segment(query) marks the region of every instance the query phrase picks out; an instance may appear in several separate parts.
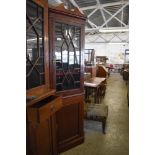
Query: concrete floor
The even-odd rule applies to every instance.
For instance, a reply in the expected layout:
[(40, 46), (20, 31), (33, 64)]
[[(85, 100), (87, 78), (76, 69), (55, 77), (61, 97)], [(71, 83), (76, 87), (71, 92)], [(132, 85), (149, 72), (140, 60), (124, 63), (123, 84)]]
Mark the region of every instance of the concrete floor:
[[(103, 103), (104, 104), (108, 105), (108, 116), (106, 126), (106, 135), (102, 134), (102, 132), (98, 130), (91, 130), (85, 129), (85, 141), (84, 143), (73, 148), (63, 153), (60, 154), (63, 155), (128, 155), (129, 153), (129, 110), (127, 102), (127, 86), (121, 75), (118, 73), (112, 73), (108, 79), (107, 82), (107, 88), (105, 96), (100, 106), (102, 107)], [(99, 122), (95, 122), (98, 123), (99, 125)]]

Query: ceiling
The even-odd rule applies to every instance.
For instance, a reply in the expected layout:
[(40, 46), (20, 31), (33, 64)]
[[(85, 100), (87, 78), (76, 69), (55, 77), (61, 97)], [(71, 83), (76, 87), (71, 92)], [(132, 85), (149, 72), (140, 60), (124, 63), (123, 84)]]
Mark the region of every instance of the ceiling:
[[(52, 5), (56, 5), (62, 3), (62, 2), (66, 5), (70, 7), (74, 7), (74, 6), (79, 8), (79, 10), (87, 16), (87, 20), (85, 30), (86, 38), (86, 42), (89, 42), (87, 38), (91, 38), (95, 37), (100, 38), (100, 42), (111, 42), (112, 39), (108, 40), (107, 39), (108, 34), (113, 34), (113, 39), (115, 36), (115, 40), (118, 39), (116, 42), (127, 42), (128, 44), (128, 40), (129, 20), (129, 0), (48, 0), (49, 4)], [(121, 39), (122, 34), (123, 35), (128, 39)], [(93, 42), (97, 40), (95, 38)]]

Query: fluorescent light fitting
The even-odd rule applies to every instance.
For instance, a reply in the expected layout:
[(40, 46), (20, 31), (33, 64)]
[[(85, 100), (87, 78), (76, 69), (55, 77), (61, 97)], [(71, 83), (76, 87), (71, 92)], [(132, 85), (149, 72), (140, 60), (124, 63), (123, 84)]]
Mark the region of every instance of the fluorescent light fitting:
[(122, 28), (124, 27), (120, 28), (105, 28), (99, 29), (99, 32), (106, 33), (120, 32), (128, 32), (130, 30), (127, 28)]
[(106, 44), (123, 44), (121, 45), (126, 44), (130, 44), (126, 42), (110, 42)]

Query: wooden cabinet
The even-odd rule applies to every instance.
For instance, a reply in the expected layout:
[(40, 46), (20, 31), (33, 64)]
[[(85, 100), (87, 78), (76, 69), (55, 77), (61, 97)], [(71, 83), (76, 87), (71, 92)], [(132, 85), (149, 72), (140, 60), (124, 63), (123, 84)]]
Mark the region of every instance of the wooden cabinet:
[(26, 145), (27, 155), (58, 155), (57, 138), (57, 131), (56, 112), (62, 108), (62, 101), (61, 97), (55, 95), (55, 91), (50, 83), (49, 74), (49, 59), (48, 36), (48, 0), (27, 0), (26, 3), (26, 89), (27, 87), (26, 96), (27, 101), (26, 110), (27, 115), (26, 126)]
[[(76, 8), (71, 11), (64, 8), (63, 4), (57, 7), (48, 9), (48, 0), (27, 0), (26, 3), (26, 65), (26, 84), (27, 92), (26, 90), (27, 103), (26, 107), (27, 115), (26, 133), (27, 155), (56, 155), (78, 144), (82, 143), (84, 139), (83, 122), (83, 112), (84, 88), (83, 83), (84, 63), (83, 53), (84, 47), (84, 37), (85, 17)], [(51, 36), (49, 40), (48, 34)]]
[(29, 149), (27, 153), (29, 155), (57, 155), (57, 146), (56, 127), (56, 123), (55, 114), (62, 106), (62, 102), (61, 97), (50, 94), (48, 97), (37, 99), (36, 101), (34, 100), (28, 103), (27, 108), (27, 144), (29, 147)]
[(83, 78), (84, 72), (84, 35), (85, 19), (84, 15), (79, 12), (78, 9), (71, 10), (65, 9), (63, 4), (56, 7), (51, 7), (49, 10), (49, 28), (50, 42), (49, 40), (50, 46), (50, 76), (52, 88), (56, 90), (56, 95), (62, 95), (63, 103), (63, 108), (56, 113), (56, 119), (58, 127), (57, 131), (58, 145), (58, 153), (62, 152), (78, 144), (82, 143), (84, 139), (83, 122), (83, 112), (84, 88), (83, 84), (84, 76)]

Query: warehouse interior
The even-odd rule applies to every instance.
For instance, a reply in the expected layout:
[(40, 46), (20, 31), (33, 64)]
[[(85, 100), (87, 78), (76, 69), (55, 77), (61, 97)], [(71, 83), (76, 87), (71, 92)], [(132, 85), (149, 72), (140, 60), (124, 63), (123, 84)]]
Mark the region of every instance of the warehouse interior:
[(129, 0), (40, 0), (26, 0), (26, 154), (29, 155), (118, 155), (129, 155)]
[(112, 0), (28, 0), (23, 1), (17, 0), (15, 1), (2, 1), (0, 10), (1, 28), (1, 35), (0, 39), (1, 45), (1, 98), (0, 119), (1, 125), (0, 140), (2, 145), (0, 150), (0, 154), (31, 155), (81, 155), (85, 154), (112, 155), (138, 155), (155, 154), (154, 143), (155, 136), (154, 132), (155, 128), (154, 123), (154, 82), (155, 76), (153, 71), (154, 61), (154, 42), (155, 26), (153, 10), (154, 10), (154, 0), (148, 2), (142, 1)]

